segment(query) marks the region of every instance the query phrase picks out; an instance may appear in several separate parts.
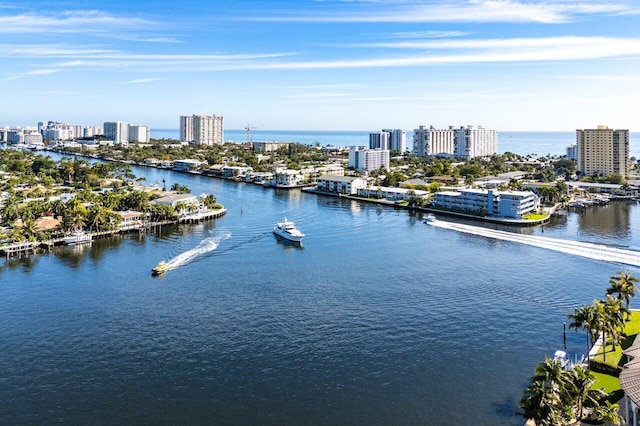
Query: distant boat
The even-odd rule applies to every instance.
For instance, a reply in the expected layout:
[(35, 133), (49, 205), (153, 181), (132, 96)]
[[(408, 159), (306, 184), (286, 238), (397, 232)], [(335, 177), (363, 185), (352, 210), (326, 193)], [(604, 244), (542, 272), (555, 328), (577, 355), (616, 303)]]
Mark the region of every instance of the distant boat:
[(166, 262), (162, 260), (153, 268), (152, 269), (152, 275), (154, 276), (158, 276), (163, 274), (168, 270), (168, 266)]
[(305, 234), (298, 230), (295, 225), (292, 221), (288, 221), (285, 216), (284, 222), (278, 222), (274, 228), (273, 233), (278, 236), (293, 242), (300, 242), (305, 235)]
[(426, 224), (434, 222), (437, 220), (435, 216), (436, 215), (431, 214), (427, 214), (425, 217), (424, 223)]
[(63, 238), (64, 244), (70, 245), (88, 243), (92, 242), (92, 238), (91, 234), (86, 233), (83, 231), (75, 231), (70, 235)]

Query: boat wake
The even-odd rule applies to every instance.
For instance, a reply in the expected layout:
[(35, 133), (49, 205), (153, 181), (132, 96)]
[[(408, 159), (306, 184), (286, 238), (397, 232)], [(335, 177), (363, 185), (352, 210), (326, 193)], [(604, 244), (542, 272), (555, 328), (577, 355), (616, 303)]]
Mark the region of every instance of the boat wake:
[(216, 249), (220, 243), (222, 241), (230, 238), (231, 234), (229, 233), (225, 235), (213, 237), (209, 237), (203, 240), (194, 248), (179, 254), (176, 256), (166, 261), (163, 266), (163, 272), (169, 271), (185, 265), (210, 252)]
[(429, 222), (429, 225), (441, 228), (454, 230), (465, 233), (524, 244), (565, 253), (571, 254), (597, 260), (611, 262), (640, 267), (640, 254), (636, 251), (597, 244), (537, 236), (525, 235), (479, 227), (443, 221)]

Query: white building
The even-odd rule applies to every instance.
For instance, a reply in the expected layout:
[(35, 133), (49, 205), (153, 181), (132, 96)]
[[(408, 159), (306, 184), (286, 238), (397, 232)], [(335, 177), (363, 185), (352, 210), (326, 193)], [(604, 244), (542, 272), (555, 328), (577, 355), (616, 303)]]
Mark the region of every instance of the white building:
[(180, 140), (192, 143), (198, 145), (211, 145), (223, 143), (223, 117), (218, 115), (212, 115), (208, 116), (202, 115), (194, 115), (190, 116), (180, 116)]
[(453, 126), (446, 129), (436, 129), (432, 126), (428, 127), (421, 125), (418, 129), (414, 129), (413, 146), (413, 151), (416, 156), (453, 156), (455, 151)]
[(292, 144), (289, 142), (265, 141), (260, 142), (252, 142), (252, 147), (255, 152), (274, 152), (282, 148), (287, 148)]
[(379, 168), (389, 169), (390, 159), (390, 151), (377, 149), (372, 150), (364, 147), (355, 147), (353, 146), (349, 148), (349, 159), (348, 166), (358, 170), (363, 173), (367, 173), (371, 171), (381, 169)]
[(106, 138), (111, 140), (115, 143), (127, 143), (129, 140), (129, 123), (125, 122), (118, 121), (114, 122), (104, 122), (104, 135)]
[(571, 144), (573, 145), (569, 145), (566, 149), (566, 157), (575, 161), (577, 161), (577, 145), (575, 144)]
[(399, 151), (403, 154), (406, 150), (406, 133), (404, 129), (383, 129), (383, 132), (389, 133), (389, 151)]
[(148, 143), (150, 140), (150, 130), (148, 126), (138, 125), (129, 125), (128, 140), (143, 143)]
[(206, 163), (204, 162), (193, 159), (181, 159), (179, 160), (174, 160), (173, 165), (173, 170), (178, 171), (189, 171), (197, 169), (202, 165)]
[(445, 191), (435, 193), (432, 206), (453, 211), (492, 217), (510, 219), (520, 219), (525, 215), (529, 213), (536, 212), (539, 206), (539, 198), (533, 192), (527, 191), (503, 191), (472, 189), (467, 189), (459, 191)]
[(354, 195), (357, 194), (358, 190), (366, 187), (366, 180), (360, 177), (326, 175), (322, 175), (317, 180), (317, 190), (334, 193)]
[(400, 201), (407, 200), (413, 197), (424, 198), (429, 197), (429, 192), (427, 191), (404, 188), (392, 187), (375, 186), (371, 187), (358, 188), (357, 195), (360, 196), (370, 198), (385, 199), (389, 201)]
[(373, 149), (390, 150), (390, 134), (384, 130), (380, 132), (373, 132), (369, 133), (369, 149)]
[(486, 129), (481, 126), (468, 126), (455, 129), (454, 141), (455, 147), (455, 157), (470, 159), (478, 157), (488, 157), (497, 154), (497, 147), (498, 139), (496, 130)]
[(288, 188), (300, 187), (307, 178), (305, 174), (300, 170), (282, 169), (274, 172), (273, 180), (272, 180), (266, 184), (272, 186)]

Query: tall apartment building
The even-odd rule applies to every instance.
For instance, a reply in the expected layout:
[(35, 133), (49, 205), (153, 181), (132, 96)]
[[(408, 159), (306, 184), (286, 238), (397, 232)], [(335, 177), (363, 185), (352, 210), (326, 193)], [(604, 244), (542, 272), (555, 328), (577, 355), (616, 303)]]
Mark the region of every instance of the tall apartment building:
[(577, 146), (576, 144), (572, 144), (566, 147), (566, 155), (567, 159), (571, 159), (575, 161), (577, 161), (578, 157), (577, 156)]
[(104, 122), (103, 128), (105, 138), (111, 140), (115, 143), (127, 143), (129, 140), (129, 123), (125, 122), (118, 121), (114, 122)]
[(207, 116), (199, 115), (194, 115), (190, 116), (180, 116), (180, 140), (192, 143), (198, 145), (211, 145), (223, 143), (223, 117), (216, 115)]
[(595, 129), (576, 129), (577, 160), (577, 169), (580, 174), (587, 175), (598, 173), (606, 176), (612, 174), (616, 174), (627, 177), (629, 169), (629, 130), (616, 130), (610, 129), (606, 126), (600, 125)]
[(148, 143), (150, 140), (150, 130), (148, 126), (138, 125), (130, 125), (129, 127), (128, 140), (143, 143)]
[(394, 151), (399, 151), (402, 153), (404, 153), (406, 149), (406, 133), (404, 129), (383, 129), (382, 131), (389, 134), (389, 150)]
[(488, 157), (497, 154), (497, 147), (498, 139), (496, 130), (486, 129), (481, 126), (467, 126), (456, 129), (454, 134), (455, 154), (456, 157), (469, 159), (479, 157)]
[(356, 169), (363, 173), (365, 173), (382, 168), (389, 169), (390, 159), (390, 150), (370, 149), (363, 147), (357, 147), (353, 146), (349, 148), (349, 158), (348, 167)]
[(384, 130), (380, 132), (373, 132), (369, 133), (369, 149), (373, 149), (390, 150), (390, 134)]
[(418, 129), (414, 129), (413, 146), (413, 151), (416, 156), (453, 156), (455, 151), (453, 126), (451, 126), (447, 129), (436, 129), (431, 125), (428, 129), (426, 126), (420, 125)]

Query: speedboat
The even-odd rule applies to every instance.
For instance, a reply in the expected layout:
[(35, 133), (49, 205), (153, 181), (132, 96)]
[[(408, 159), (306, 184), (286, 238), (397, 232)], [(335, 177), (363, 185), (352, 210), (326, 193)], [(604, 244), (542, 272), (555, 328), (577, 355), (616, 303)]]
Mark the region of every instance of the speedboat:
[(435, 215), (431, 214), (427, 214), (425, 217), (424, 223), (427, 224), (431, 223), (436, 221), (436, 219)]
[(76, 231), (70, 235), (63, 238), (64, 244), (71, 245), (76, 244), (89, 243), (93, 240), (91, 234), (86, 233), (82, 231)]
[(293, 242), (300, 242), (305, 235), (305, 234), (298, 230), (293, 222), (289, 221), (285, 218), (283, 222), (278, 222), (274, 228), (273, 233), (278, 236)]
[(161, 275), (165, 273), (168, 269), (168, 267), (167, 263), (163, 260), (162, 260), (153, 268), (152, 269), (152, 275), (155, 276)]

